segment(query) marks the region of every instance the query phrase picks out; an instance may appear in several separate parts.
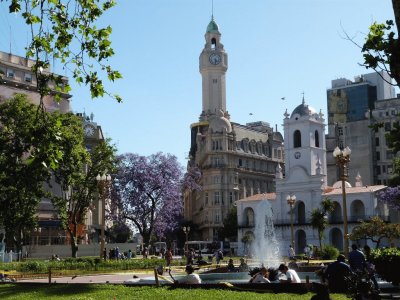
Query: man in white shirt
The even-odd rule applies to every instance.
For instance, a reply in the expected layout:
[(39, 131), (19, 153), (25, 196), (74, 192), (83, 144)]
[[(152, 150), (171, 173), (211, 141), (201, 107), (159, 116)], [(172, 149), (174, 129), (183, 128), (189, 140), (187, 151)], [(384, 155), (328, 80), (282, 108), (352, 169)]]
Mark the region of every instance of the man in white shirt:
[(292, 269), (289, 269), (285, 264), (281, 264), (278, 269), (281, 273), (281, 275), (285, 274), (286, 278), (284, 276), (279, 276), (278, 274), (278, 277), (281, 283), (301, 283), (301, 280), (296, 271)]
[(198, 274), (195, 274), (194, 271), (193, 267), (191, 265), (187, 265), (185, 270), (187, 274), (186, 276), (178, 281), (177, 281), (178, 283), (193, 284), (201, 284), (201, 279)]

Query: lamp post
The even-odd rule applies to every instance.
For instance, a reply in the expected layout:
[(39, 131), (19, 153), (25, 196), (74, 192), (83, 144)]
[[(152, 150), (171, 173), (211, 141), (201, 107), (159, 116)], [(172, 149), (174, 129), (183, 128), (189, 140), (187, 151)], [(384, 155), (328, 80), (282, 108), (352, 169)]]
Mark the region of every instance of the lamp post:
[(98, 182), (100, 186), (100, 194), (101, 192), (100, 198), (102, 203), (101, 207), (101, 232), (100, 253), (100, 258), (102, 258), (105, 245), (105, 204), (107, 197), (106, 191), (107, 193), (108, 191), (108, 185), (111, 180), (111, 177), (108, 173), (107, 175), (103, 174), (104, 175), (97, 175), (96, 179)]
[(185, 234), (186, 238), (186, 243), (188, 241), (188, 237), (190, 230), (190, 226), (183, 226), (183, 230)]
[(346, 191), (346, 187), (345, 185), (348, 178), (348, 164), (350, 161), (351, 148), (347, 147), (341, 151), (337, 146), (333, 152), (333, 156), (336, 158), (336, 163), (339, 167), (340, 171), (340, 178), (342, 186), (343, 210), (343, 219), (344, 241), (344, 253), (346, 258), (348, 258), (349, 250), (349, 242), (347, 218), (347, 214)]
[(296, 201), (296, 196), (291, 194), (287, 196), (287, 203), (289, 204), (290, 208), (290, 213), (291, 231), (291, 244), (294, 250), (294, 245), (295, 244), (294, 237), (293, 213), (293, 207)]

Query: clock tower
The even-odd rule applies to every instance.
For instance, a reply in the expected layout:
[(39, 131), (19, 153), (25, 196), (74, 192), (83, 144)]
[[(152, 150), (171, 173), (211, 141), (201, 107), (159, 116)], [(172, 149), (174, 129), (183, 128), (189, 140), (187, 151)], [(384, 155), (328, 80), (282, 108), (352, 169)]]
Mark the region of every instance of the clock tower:
[(219, 28), (212, 15), (212, 18), (207, 27), (205, 37), (206, 43), (203, 50), (200, 55), (199, 60), (199, 67), (202, 78), (202, 113), (200, 117), (200, 121), (208, 120), (211, 115), (217, 115), (221, 110), (224, 115), (226, 114), (226, 81), (225, 76), (227, 69), (228, 62), (226, 53), (223, 45), (220, 41), (221, 35)]

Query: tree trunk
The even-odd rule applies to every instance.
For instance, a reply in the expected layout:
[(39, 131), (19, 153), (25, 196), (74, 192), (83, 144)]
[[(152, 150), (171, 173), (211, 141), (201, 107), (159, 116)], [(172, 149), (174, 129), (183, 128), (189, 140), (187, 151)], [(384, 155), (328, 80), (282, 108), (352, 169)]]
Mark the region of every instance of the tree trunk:
[(395, 22), (397, 27), (397, 32), (400, 33), (400, 0), (392, 0), (392, 4), (395, 18)]
[(76, 226), (74, 223), (74, 229), (72, 230), (68, 227), (67, 226), (67, 230), (70, 236), (71, 256), (71, 257), (76, 258), (77, 258), (78, 246), (77, 247), (76, 230)]

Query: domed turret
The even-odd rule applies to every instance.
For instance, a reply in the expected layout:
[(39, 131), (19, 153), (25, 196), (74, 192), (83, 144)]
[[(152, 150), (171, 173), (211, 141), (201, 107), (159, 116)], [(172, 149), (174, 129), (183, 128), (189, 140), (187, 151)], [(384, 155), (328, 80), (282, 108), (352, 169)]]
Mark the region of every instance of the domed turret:
[(306, 104), (303, 97), (303, 99), (302, 104), (301, 104), (294, 109), (291, 115), (291, 118), (297, 114), (301, 117), (303, 116), (307, 116), (312, 115), (316, 113), (316, 110), (312, 107)]
[(212, 18), (207, 27), (207, 28), (206, 32), (209, 33), (216, 33), (220, 34), (218, 25), (217, 24), (214, 20), (213, 15)]

